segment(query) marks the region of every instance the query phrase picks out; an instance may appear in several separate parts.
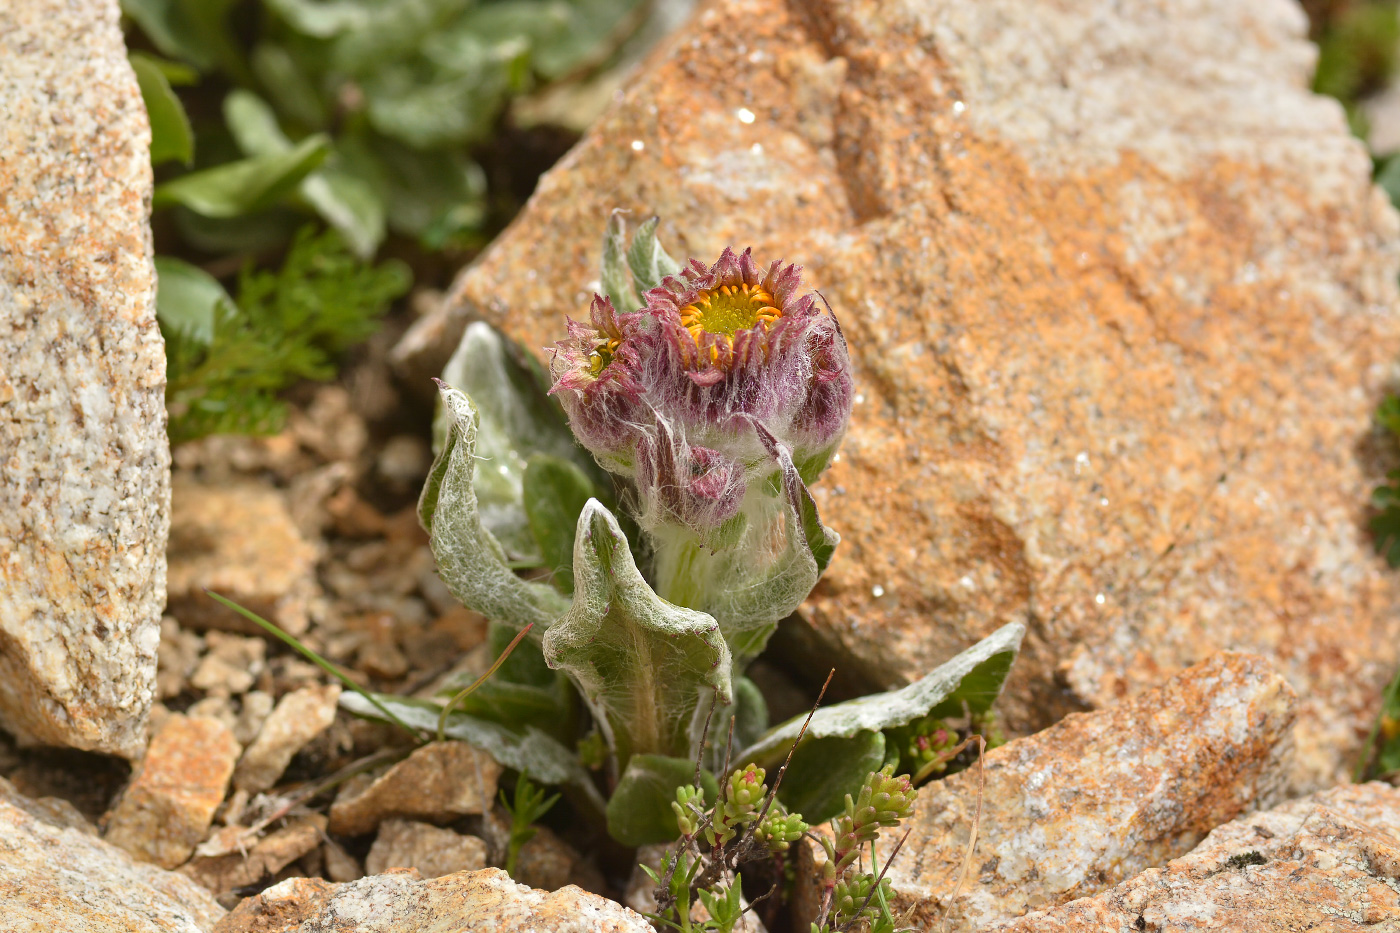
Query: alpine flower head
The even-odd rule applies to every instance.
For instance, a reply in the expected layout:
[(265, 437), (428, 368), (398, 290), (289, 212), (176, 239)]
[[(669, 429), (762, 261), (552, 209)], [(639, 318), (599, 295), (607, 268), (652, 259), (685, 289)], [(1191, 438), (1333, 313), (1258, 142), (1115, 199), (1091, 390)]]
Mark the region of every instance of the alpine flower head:
[(712, 266), (692, 259), (687, 267), (641, 293), (642, 307), (621, 312), (608, 297), (594, 296), (588, 324), (569, 322), (569, 339), (557, 345), (552, 365), (554, 386), (577, 437), (605, 468), (634, 480), (639, 498), (639, 520), (649, 532), (668, 525), (683, 525), (712, 547), (720, 528), (736, 516), (756, 479), (772, 477), (776, 469), (770, 445), (761, 440), (759, 428), (788, 449), (804, 482), (811, 482), (827, 466), (848, 426), (853, 390), (848, 351), (837, 320), (811, 293), (801, 294), (801, 267), (776, 261), (761, 268), (747, 249), (739, 255), (727, 247)]

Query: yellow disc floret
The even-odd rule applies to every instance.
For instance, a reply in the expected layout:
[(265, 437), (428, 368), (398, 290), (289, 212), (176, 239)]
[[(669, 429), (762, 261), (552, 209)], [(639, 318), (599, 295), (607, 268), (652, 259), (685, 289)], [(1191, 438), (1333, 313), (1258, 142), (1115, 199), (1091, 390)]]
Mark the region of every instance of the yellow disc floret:
[(782, 316), (781, 310), (777, 307), (771, 294), (757, 286), (741, 285), (726, 285), (702, 291), (693, 303), (680, 310), (681, 322), (692, 333), (698, 345), (702, 333), (720, 334), (728, 338), (731, 344), (734, 333), (763, 324), (765, 328)]

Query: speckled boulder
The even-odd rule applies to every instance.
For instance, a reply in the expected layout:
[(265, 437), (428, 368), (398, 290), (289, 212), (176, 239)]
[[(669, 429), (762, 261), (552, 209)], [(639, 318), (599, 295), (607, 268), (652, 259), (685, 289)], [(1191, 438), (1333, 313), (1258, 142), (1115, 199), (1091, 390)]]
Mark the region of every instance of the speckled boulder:
[(1307, 91), (1315, 55), (1294, 0), (711, 0), (638, 75), (578, 145), (542, 182), (522, 215), (457, 282), (442, 312), (423, 319), (397, 350), (404, 372), (433, 375), (469, 318), (483, 317), (536, 351), (562, 337), (562, 314), (581, 315), (599, 274), (600, 229), (611, 207), (662, 216), (661, 235), (674, 254), (712, 260), (726, 244), (802, 263), (835, 310), (849, 339), (859, 395), (841, 458), (814, 489), (825, 520), (844, 537), (824, 580), (802, 610), (813, 670), (853, 672), (880, 686), (910, 681), (1013, 618), (1027, 622), (1025, 649), (1008, 686), (1005, 709), (1014, 728), (1035, 729), (1077, 708), (1105, 706), (1225, 647), (1268, 655), (1299, 691), (1297, 788), (1327, 787), (1354, 757), (1384, 682), (1400, 663), (1400, 579), (1375, 557), (1364, 526), (1369, 492), (1388, 466), (1372, 453), (1370, 413), (1400, 351), (1395, 214), (1370, 181), (1370, 161), (1335, 103)]
[(169, 468), (163, 397), (166, 364), (154, 308), (155, 281), (148, 220), (152, 185), (147, 117), (120, 33), (118, 0), (28, 0), (0, 5), (0, 271), (0, 726), (24, 739), (134, 756), (154, 693), (159, 625), (164, 600)]
[(1009, 933), (1190, 933), (1223, 930), (1239, 933), (1316, 930), (1337, 933), (1379, 933), (1400, 930), (1400, 789), (1379, 782), (1335, 788), (1220, 827), (1188, 855), (1132, 879), (1103, 894), (1030, 915), (996, 929)]
[(241, 903), (217, 927), (214, 933), (459, 933), (470, 929), (498, 933), (653, 933), (651, 925), (640, 915), (612, 901), (571, 885), (551, 893), (516, 884), (503, 870), (491, 868), (422, 880), (413, 869), (399, 869), (337, 886), (317, 879), (288, 879)]
[[(1258, 656), (1222, 653), (1179, 674), (1159, 688), (1104, 711), (1073, 715), (1041, 733), (1011, 742), (988, 753), (979, 829), (969, 875), (958, 888), (978, 801), (978, 775), (975, 768), (921, 788), (910, 835), (887, 873), (896, 893), (896, 916), (910, 909), (915, 928), (974, 932), (1037, 908), (1095, 894), (1128, 877), (1190, 851), (1210, 830), (1271, 799), (1283, 782), (1296, 698), (1284, 679)], [(815, 916), (819, 901), (815, 866), (825, 860), (818, 848), (805, 843), (798, 860), (797, 911), (800, 929)]]
[(189, 879), (132, 859), (126, 852), (96, 837), (96, 832), (60, 801), (32, 800), (19, 795), (7, 781), (0, 777), (0, 930), (17, 931), (43, 930), (49, 933), (208, 933), (225, 913), (210, 895)]

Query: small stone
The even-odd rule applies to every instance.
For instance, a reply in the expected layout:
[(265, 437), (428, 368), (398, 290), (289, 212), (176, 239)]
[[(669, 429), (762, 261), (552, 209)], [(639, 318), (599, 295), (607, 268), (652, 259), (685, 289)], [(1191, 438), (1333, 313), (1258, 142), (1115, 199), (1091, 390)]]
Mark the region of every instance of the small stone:
[(323, 860), (327, 877), (334, 882), (348, 882), (360, 879), (365, 873), (359, 862), (342, 847), (333, 841), (328, 839), (323, 844)]
[(230, 729), (217, 720), (171, 714), (152, 739), (145, 756), (109, 818), (105, 839), (142, 859), (172, 869), (185, 861), (209, 828), (215, 811), (222, 801), (240, 749)]
[(237, 719), (233, 727), (235, 737), (245, 748), (256, 739), (273, 709), (275, 702), (269, 693), (259, 690), (253, 690), (243, 696)]
[(315, 879), (289, 879), (241, 902), (212, 933), (381, 933), (445, 933), (475, 929), (495, 933), (655, 933), (644, 917), (614, 902), (572, 886), (548, 894), (516, 883), (501, 869), (489, 868), (478, 871), (461, 872), (432, 879), (420, 879), (413, 870), (393, 870), (346, 884), (332, 884)]
[(237, 851), (222, 855), (194, 858), (178, 871), (215, 895), (220, 895), (276, 875), (286, 867), (314, 850), (321, 844), (326, 825), (326, 818), (320, 814), (313, 814), (290, 821), (286, 826), (271, 833), (247, 850), (246, 854)]
[(168, 582), (170, 611), (185, 626), (202, 629), (214, 628), (254, 635), (263, 634), (258, 626), (207, 597), (206, 588), (272, 621), (293, 634), (302, 634), (308, 626), (308, 604), (320, 591), (314, 575), (318, 549), (303, 537), (288, 511), (281, 492), (265, 484), (240, 479), (212, 486), (183, 473), (177, 473), (172, 486), (172, 526), (170, 535)]
[(237, 721), (238, 717), (233, 702), (229, 697), (222, 695), (215, 695), (200, 700), (190, 706), (185, 715), (190, 718), (212, 719), (221, 723), (226, 727), (236, 736)]
[(193, 673), (200, 660), (204, 646), (204, 639), (197, 633), (182, 629), (174, 617), (165, 615), (161, 623), (161, 641), (158, 649), (157, 690), (159, 699), (164, 700), (178, 695), (185, 690), (189, 676)]
[(374, 875), (393, 868), (414, 868), (425, 878), (433, 878), (459, 871), (472, 871), (487, 867), (487, 845), (481, 838), (419, 822), (396, 819), (383, 821), (365, 863), (365, 874)]
[(267, 643), (261, 638), (236, 635), (215, 631), (206, 635), (206, 652), (190, 679), (190, 685), (209, 694), (231, 695), (245, 693), (257, 682), (257, 677), (264, 670)]
[(402, 434), (391, 437), (382, 447), (376, 459), (376, 471), (392, 490), (406, 492), (421, 486), (429, 471), (433, 458), (431, 449), (426, 439), (417, 435)]
[(373, 831), (383, 820), (393, 817), (404, 817), (442, 823), (464, 815), (481, 813), (492, 805), (502, 767), (490, 755), (463, 742), (450, 741), (431, 743), (413, 751), (407, 759), (394, 765), (377, 777), (363, 775), (345, 782), (330, 811), (330, 831), (339, 835), (355, 836)]
[(1099, 933), (1106, 930), (1158, 930), (1185, 933), (1226, 930), (1236, 933), (1269, 933), (1298, 930), (1359, 931), (1400, 929), (1400, 789), (1379, 782), (1341, 787), (1290, 802), (1266, 812), (1253, 814), (1217, 828), (1190, 854), (1147, 871), (1099, 895), (1031, 914), (997, 928), (1005, 933)]
[[(1136, 873), (1189, 851), (1208, 831), (1269, 799), (1285, 781), (1296, 697), (1282, 676), (1257, 656), (1223, 652), (1175, 676), (1156, 689), (1099, 712), (1072, 715), (1045, 731), (1007, 743), (985, 755), (985, 790), (972, 870), (953, 900), (947, 930), (977, 931), (1035, 908), (1095, 894)], [(979, 774), (977, 766), (920, 788), (915, 816), (905, 824), (911, 833), (887, 874), (896, 893), (892, 908), (897, 916), (911, 909), (913, 926), (938, 928), (961, 875), (979, 792)], [(815, 870), (825, 858), (820, 848), (808, 842), (799, 847), (796, 912), (801, 929), (816, 915)], [(881, 838), (885, 853), (892, 841)]]
[(292, 409), (288, 422), (289, 428), (300, 443), (326, 462), (353, 462), (365, 448), (368, 440), (368, 433), (364, 420), (352, 407), (349, 393), (341, 386), (329, 385), (318, 388), (312, 401), (305, 409)]
[(341, 689), (339, 683), (324, 686), (300, 688), (282, 697), (266, 720), (253, 743), (246, 749), (234, 775), (235, 786), (252, 793), (268, 790), (276, 783), (295, 754), (310, 741), (330, 726), (334, 720)]
[(170, 456), (165, 427), (165, 353), (156, 315), (150, 210), (152, 187), (149, 122), (123, 40), (118, 4), (110, 0), (29, 0), (4, 4), (0, 17), (0, 114), (0, 430), (0, 722), (0, 727), (29, 743), (60, 745), (135, 758), (144, 744), (145, 720), (156, 694), (156, 662), (164, 587)]
[(225, 912), (204, 890), (180, 875), (134, 860), (128, 853), (96, 837), (89, 825), (69, 809), (49, 801), (33, 801), (17, 793), (7, 781), (0, 779), (0, 929), (19, 931), (53, 931), (57, 933), (208, 933)]

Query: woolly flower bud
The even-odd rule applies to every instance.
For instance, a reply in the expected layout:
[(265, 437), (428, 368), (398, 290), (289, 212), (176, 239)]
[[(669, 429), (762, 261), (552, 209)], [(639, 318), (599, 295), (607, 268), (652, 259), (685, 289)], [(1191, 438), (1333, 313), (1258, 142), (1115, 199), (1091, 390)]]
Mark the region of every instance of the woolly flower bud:
[(653, 534), (666, 525), (684, 526), (712, 548), (722, 546), (719, 529), (736, 516), (753, 481), (774, 475), (772, 457), (755, 430), (759, 424), (789, 450), (803, 480), (809, 483), (826, 467), (847, 427), (853, 391), (848, 350), (835, 317), (818, 307), (813, 294), (799, 295), (801, 268), (776, 261), (763, 270), (747, 250), (737, 255), (728, 247), (711, 267), (693, 259), (679, 276), (668, 276), (645, 294), (645, 306), (634, 312), (619, 312), (608, 297), (594, 296), (588, 325), (570, 322), (568, 340), (557, 345), (552, 365), (555, 387), (576, 436), (604, 467), (637, 482), (641, 525)]

